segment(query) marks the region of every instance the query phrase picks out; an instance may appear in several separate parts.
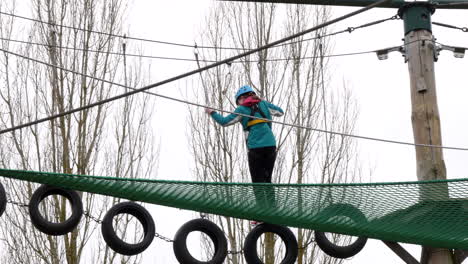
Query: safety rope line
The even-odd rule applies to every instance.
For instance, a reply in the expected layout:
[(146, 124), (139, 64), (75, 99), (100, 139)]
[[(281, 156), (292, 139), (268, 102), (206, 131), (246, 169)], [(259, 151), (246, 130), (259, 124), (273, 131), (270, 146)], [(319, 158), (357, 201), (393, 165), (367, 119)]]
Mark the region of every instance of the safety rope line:
[[(118, 38), (123, 38), (123, 36), (118, 34), (114, 34), (100, 31), (84, 29), (76, 27), (65, 25), (61, 25), (54, 23), (40, 20), (19, 15), (0, 11), (0, 14), (31, 21), (52, 26), (54, 26), (69, 29), (76, 31), (82, 31), (101, 35)], [(175, 46), (189, 47), (193, 47), (191, 45), (176, 43), (149, 39), (134, 37), (127, 36), (127, 39), (148, 42), (163, 44), (167, 44)]]
[(443, 4), (436, 2), (435, 2), (431, 4), (435, 7), (433, 8), (447, 8), (460, 6), (461, 7), (468, 7), (468, 2), (464, 1), (466, 2), (460, 2), (454, 3), (456, 2), (448, 3), (443, 3)]
[(466, 27), (460, 27), (448, 24), (437, 22), (432, 22), (432, 24), (439, 26), (453, 29), (457, 29), (462, 31), (464, 32), (468, 32), (468, 28)]
[[(173, 77), (153, 84), (148, 85), (138, 89), (134, 89), (128, 92), (92, 103), (87, 105), (72, 109), (47, 117), (15, 126), (6, 129), (0, 130), (0, 135), (5, 133), (10, 132), (61, 117), (98, 106), (142, 92), (144, 92), (150, 89), (199, 73), (224, 64), (228, 64), (236, 60), (255, 53), (272, 47), (279, 44), (293, 39), (303, 35), (317, 30), (333, 24), (366, 11), (390, 1), (392, 0), (382, 0), (347, 14), (323, 23), (308, 29), (270, 43), (249, 51), (244, 52), (220, 61)], [(28, 59), (25, 56), (8, 51), (4, 49), (0, 49), (0, 51), (16, 55)], [(53, 68), (58, 66), (52, 65)]]
[(332, 36), (335, 35), (346, 32), (351, 33), (358, 29), (360, 29), (376, 25), (387, 21), (394, 20), (398, 20), (400, 19), (398, 15), (394, 15), (394, 16), (384, 19), (382, 19), (366, 23), (359, 26), (353, 27), (349, 27), (346, 29), (333, 33), (327, 34), (322, 36), (318, 36), (314, 38), (310, 38), (312, 39), (315, 39)]
[[(198, 60), (196, 59), (180, 58), (174, 57), (156, 56), (124, 53), (108, 51), (95, 50), (89, 49), (85, 49), (70, 47), (45, 44), (13, 39), (6, 38), (0, 37), (0, 40), (30, 45), (44, 46), (44, 47), (61, 49), (77, 51), (84, 52), (89, 52), (120, 56), (136, 57), (141, 58), (157, 59), (166, 60), (195, 62)], [(349, 56), (360, 55), (373, 53), (379, 50), (371, 50), (369, 51), (360, 51), (347, 53), (335, 54), (324, 55), (323, 57), (327, 58)], [(262, 61), (272, 62), (285, 61), (293, 60), (292, 56), (291, 58), (277, 58), (261, 60)], [(234, 61), (230, 63), (253, 63), (260, 62), (260, 60), (243, 60), (241, 61)], [(314, 59), (321, 58), (318, 56), (305, 56), (305, 57), (297, 58), (303, 60), (310, 59)], [(197, 61), (208, 63), (213, 63), (219, 61), (213, 60), (200, 59)]]
[(303, 39), (299, 41), (294, 41), (275, 46), (275, 47), (279, 47), (289, 45), (295, 44), (307, 41), (316, 40), (337, 35), (344, 33), (351, 33), (358, 29), (360, 29), (372, 26), (383, 23), (384, 22), (392, 20), (396, 20), (400, 19), (398, 15), (394, 15), (394, 16), (384, 19), (382, 19), (370, 22), (357, 26), (353, 27), (349, 27), (345, 29), (338, 31), (322, 35), (318, 35), (314, 37)]
[[(75, 30), (113, 37), (122, 38), (122, 39), (142, 41), (175, 46), (191, 48), (207, 49), (242, 50), (244, 51), (251, 50), (251, 48), (229, 47), (206, 46), (202, 45), (200, 46), (196, 44), (192, 45), (167, 41), (152, 40), (145, 38), (132, 37), (125, 35), (114, 34), (98, 31), (91, 30), (65, 25), (60, 25), (53, 23), (27, 17), (5, 12), (0, 11), (0, 14), (18, 18), (35, 22), (43, 24)], [(351, 33), (356, 30), (359, 29), (379, 24), (387, 21), (400, 19), (397, 14), (393, 16), (385, 19), (381, 19), (363, 24), (358, 26), (353, 27), (349, 27), (343, 30), (323, 35), (320, 37), (328, 37), (348, 32)], [(319, 37), (311, 37), (313, 38), (308, 38), (297, 41), (294, 41), (277, 45), (274, 47), (280, 47), (284, 46), (298, 43), (317, 39)]]
[[(223, 113), (234, 114), (245, 117), (258, 119), (282, 125), (324, 133), (367, 140), (389, 143), (422, 147), (439, 148), (444, 149), (468, 151), (468, 148), (445, 146), (426, 144), (413, 143), (372, 137), (339, 132), (305, 126), (279, 121), (271, 120), (264, 118), (234, 112), (217, 108), (172, 97), (148, 91), (144, 91), (142, 92), (148, 94), (169, 100), (194, 106), (198, 107), (209, 108)], [(103, 82), (109, 84), (121, 87), (135, 91), (142, 90), (129, 87), (122, 84), (103, 79), (57, 66), (19, 54), (5, 50), (0, 48), (0, 51), (32, 61), (51, 67), (55, 68), (85, 77)], [(0, 135), (9, 132), (29, 126), (42, 122), (48, 121), (61, 115), (52, 115), (52, 116), (44, 118), (28, 123), (2, 130), (0, 130)], [(86, 107), (85, 106), (67, 111), (72, 113), (79, 111), (78, 109)], [(416, 42), (420, 42), (420, 40), (416, 40), (405, 44), (406, 45)]]

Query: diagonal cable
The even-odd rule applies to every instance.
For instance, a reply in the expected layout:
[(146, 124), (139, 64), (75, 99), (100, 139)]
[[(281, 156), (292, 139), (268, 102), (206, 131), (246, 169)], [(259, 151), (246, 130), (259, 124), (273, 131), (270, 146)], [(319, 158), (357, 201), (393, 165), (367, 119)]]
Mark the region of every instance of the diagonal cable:
[(453, 29), (457, 29), (462, 31), (464, 32), (468, 32), (468, 28), (466, 27), (460, 27), (444, 23), (436, 22), (432, 22), (432, 24), (439, 26)]

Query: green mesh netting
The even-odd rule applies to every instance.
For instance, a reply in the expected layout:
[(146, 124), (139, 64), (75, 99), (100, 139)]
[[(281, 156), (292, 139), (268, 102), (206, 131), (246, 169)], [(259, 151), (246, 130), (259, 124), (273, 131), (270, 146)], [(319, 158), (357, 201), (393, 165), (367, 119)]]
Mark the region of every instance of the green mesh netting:
[(468, 249), (468, 179), (439, 181), (391, 183), (353, 184), (259, 184), (193, 182), (129, 179), (10, 170), (0, 170), (0, 176), (45, 184), (92, 193), (107, 195), (132, 200), (220, 215), (246, 219), (253, 219), (274, 224), (373, 238), (383, 240), (411, 243), (446, 248)]

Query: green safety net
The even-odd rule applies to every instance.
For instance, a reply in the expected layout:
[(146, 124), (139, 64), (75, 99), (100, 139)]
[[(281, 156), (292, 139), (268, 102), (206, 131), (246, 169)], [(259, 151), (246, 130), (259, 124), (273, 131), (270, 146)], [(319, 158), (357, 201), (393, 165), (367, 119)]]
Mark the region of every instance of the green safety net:
[(244, 219), (252, 219), (268, 223), (372, 238), (389, 241), (403, 242), (437, 247), (459, 249), (468, 249), (468, 179), (418, 182), (352, 184), (259, 184), (174, 181), (118, 178), (25, 171), (0, 169), (0, 176), (15, 179), (46, 184), (69, 189), (123, 198), (131, 200)]

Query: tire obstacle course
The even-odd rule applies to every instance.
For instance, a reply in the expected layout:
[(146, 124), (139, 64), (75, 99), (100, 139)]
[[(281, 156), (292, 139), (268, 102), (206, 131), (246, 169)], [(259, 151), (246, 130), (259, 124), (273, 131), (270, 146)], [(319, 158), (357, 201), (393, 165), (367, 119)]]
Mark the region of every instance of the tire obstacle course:
[[(142, 206), (133, 202), (121, 202), (110, 208), (103, 218), (101, 226), (101, 233), (107, 245), (119, 254), (130, 256), (140, 254), (149, 247), (155, 236), (155, 224), (149, 212)], [(78, 225), (83, 213), (82, 200), (76, 191), (59, 188), (46, 185), (42, 185), (33, 193), (28, 206), (32, 224), (43, 233), (54, 236), (64, 235), (74, 230)], [(201, 218), (191, 220), (181, 226), (174, 236), (173, 249), (179, 263), (213, 263), (223, 263), (228, 253), (227, 246), (227, 240), (222, 230), (214, 223), (206, 219)], [(247, 263), (263, 263), (258, 255), (257, 242), (261, 235), (268, 232), (278, 235), (285, 244), (286, 253), (281, 263), (284, 264), (295, 263), (298, 253), (298, 243), (293, 233), (288, 227), (263, 223), (256, 226), (248, 233), (244, 243), (244, 255)], [(142, 224), (144, 231), (144, 236), (141, 242), (134, 244), (128, 243), (119, 238), (112, 225), (113, 218), (119, 214), (129, 214), (135, 217)], [(39, 204), (49, 195), (60, 195), (66, 198), (70, 203), (72, 213), (70, 217), (63, 222), (59, 223), (49, 222), (39, 211)], [(213, 258), (205, 262), (201, 262), (191, 255), (187, 246), (187, 239), (189, 232), (199, 231), (207, 235), (212, 241), (214, 245), (214, 253)], [(320, 248), (332, 257), (345, 258), (351, 257), (360, 252), (364, 245), (360, 241), (366, 238), (360, 238), (349, 246), (341, 247), (330, 242), (323, 233), (316, 231), (324, 237), (316, 241)], [(6, 193), (2, 184), (0, 184), (0, 217), (3, 213), (7, 204)]]
[[(420, 182), (356, 184), (261, 184), (194, 182), (132, 179), (0, 169), (0, 176), (44, 184), (32, 194), (29, 208), (33, 225), (43, 232), (50, 235), (63, 235), (75, 229), (84, 212), (77, 191), (82, 191), (184, 209), (245, 219), (254, 219), (267, 223), (258, 225), (247, 234), (243, 250), (247, 263), (260, 263), (256, 246), (258, 238), (265, 232), (275, 233), (284, 241), (286, 253), (281, 263), (286, 264), (295, 262), (298, 250), (297, 239), (288, 227), (297, 227), (315, 230), (315, 242), (328, 255), (338, 258), (349, 258), (360, 252), (365, 245), (367, 238), (459, 249), (468, 249), (468, 200), (464, 191), (468, 186), (468, 179)], [(154, 222), (146, 209), (133, 202), (124, 202), (115, 205), (107, 212), (102, 222), (101, 230), (104, 239), (108, 246), (120, 254), (129, 255), (139, 254), (148, 248), (155, 236)], [(176, 233), (173, 246), (176, 258), (182, 263), (222, 263), (226, 257), (228, 248), (225, 236), (217, 225), (205, 219), (194, 219), (183, 225)], [(54, 194), (62, 195), (69, 200), (72, 210), (71, 216), (62, 223), (50, 223), (39, 213), (38, 206), (43, 199)], [(112, 226), (112, 219), (119, 214), (131, 214), (142, 224), (144, 231), (144, 238), (136, 244), (128, 244), (119, 238)], [(205, 233), (212, 241), (216, 249), (212, 259), (202, 262), (191, 256), (187, 246), (188, 233), (195, 231)], [(268, 207), (255, 203), (255, 188), (262, 188), (266, 197), (269, 191), (275, 191), (278, 206)], [(329, 232), (359, 237), (352, 243), (345, 246), (335, 245), (323, 232)], [(7, 199), (4, 188), (0, 184), (0, 213), (4, 213)], [(425, 193), (428, 199), (421, 199), (421, 193)], [(455, 198), (446, 198), (448, 189), (450, 196)]]

